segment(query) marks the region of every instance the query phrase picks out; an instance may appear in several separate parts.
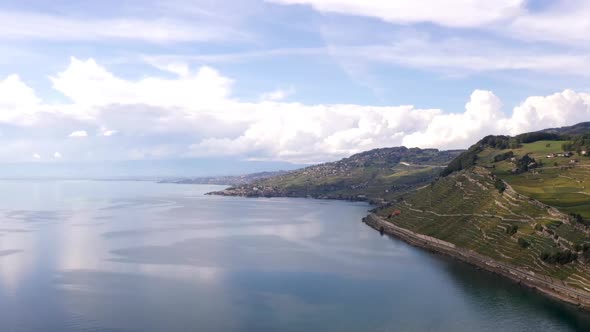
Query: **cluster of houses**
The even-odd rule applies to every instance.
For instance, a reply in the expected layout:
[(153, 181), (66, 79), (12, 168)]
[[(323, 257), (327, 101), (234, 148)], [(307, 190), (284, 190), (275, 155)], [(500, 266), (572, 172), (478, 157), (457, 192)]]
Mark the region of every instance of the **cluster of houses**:
[[(561, 153), (553, 153), (547, 154), (546, 158), (550, 158), (563, 157), (568, 158), (573, 156), (575, 154), (572, 152), (565, 152)], [(578, 161), (577, 159), (570, 159), (569, 163), (571, 164), (575, 164), (579, 162)], [(580, 151), (580, 155), (586, 156), (589, 153), (585, 150), (581, 150), (583, 151)]]
[(565, 152), (561, 153), (551, 153), (546, 156), (546, 158), (564, 157), (570, 157), (574, 155), (572, 152)]

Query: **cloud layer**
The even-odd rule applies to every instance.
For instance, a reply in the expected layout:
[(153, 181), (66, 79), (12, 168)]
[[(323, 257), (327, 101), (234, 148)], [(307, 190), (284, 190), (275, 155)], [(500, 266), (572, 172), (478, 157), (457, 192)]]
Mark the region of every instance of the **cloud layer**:
[(244, 34), (210, 21), (199, 20), (202, 24), (175, 19), (160, 18), (156, 19), (131, 18), (127, 17), (117, 18), (79, 18), (27, 12), (7, 11), (0, 11), (0, 19), (3, 23), (0, 27), (0, 39), (27, 39), (69, 41), (132, 40), (154, 43), (186, 42), (193, 41), (218, 41), (230, 38), (245, 38)]
[(511, 110), (505, 109), (497, 96), (491, 91), (475, 90), (468, 99), (464, 110), (455, 113), (439, 109), (423, 109), (409, 105), (381, 106), (346, 104), (323, 104), (311, 105), (280, 101), (287, 94), (282, 90), (274, 91), (258, 102), (244, 102), (232, 96), (232, 85), (246, 82), (236, 82), (210, 67), (202, 67), (194, 71), (187, 67), (183, 71), (172, 70), (174, 76), (151, 76), (136, 80), (123, 79), (91, 59), (83, 60), (72, 58), (68, 67), (50, 78), (54, 89), (70, 99), (69, 103), (51, 104), (44, 102), (15, 74), (0, 80), (0, 130), (6, 146), (0, 154), (0, 161), (45, 160), (93, 160), (161, 159), (201, 156), (230, 156), (241, 159), (262, 160), (277, 160), (308, 163), (336, 159), (356, 152), (380, 147), (406, 145), (410, 147), (465, 148), (486, 134), (514, 134), (550, 127), (568, 125), (590, 119), (590, 95), (569, 90), (546, 96), (529, 97)]
[(285, 4), (299, 4), (310, 5), (319, 11), (343, 14), (376, 17), (388, 22), (405, 24), (430, 22), (445, 26), (456, 27), (472, 27), (485, 25), (514, 16), (522, 11), (525, 0), (502, 0), (490, 1), (468, 0), (450, 0), (442, 1), (430, 0), (396, 1), (367, 0), (363, 1), (349, 0), (271, 0), (270, 2)]

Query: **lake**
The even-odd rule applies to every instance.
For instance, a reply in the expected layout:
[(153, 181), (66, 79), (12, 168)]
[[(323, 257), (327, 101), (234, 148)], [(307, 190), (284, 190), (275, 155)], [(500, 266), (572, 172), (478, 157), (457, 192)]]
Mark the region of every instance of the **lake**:
[(379, 234), (360, 222), (370, 207), (362, 203), (300, 199), (253, 199), (207, 196), (203, 193), (222, 188), (217, 186), (162, 184), (138, 181), (104, 181), (2, 180), (0, 184), (0, 331), (585, 331), (590, 331), (590, 316), (570, 306), (551, 300), (499, 277)]

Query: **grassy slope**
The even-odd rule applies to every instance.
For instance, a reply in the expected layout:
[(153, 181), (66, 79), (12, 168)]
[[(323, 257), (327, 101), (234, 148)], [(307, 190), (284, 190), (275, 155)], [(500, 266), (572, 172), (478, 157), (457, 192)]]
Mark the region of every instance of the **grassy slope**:
[[(542, 252), (555, 252), (569, 249), (573, 250), (574, 244), (590, 243), (590, 237), (569, 223), (559, 224), (564, 221), (559, 215), (553, 214), (545, 207), (539, 205), (509, 190), (502, 194), (494, 187), (495, 177), (486, 169), (477, 167), (470, 170), (455, 173), (419, 190), (412, 196), (378, 212), (381, 215), (386, 217), (395, 209), (401, 209), (401, 215), (388, 218), (391, 222), (416, 232), (432, 236), (475, 251), (501, 261), (513, 264), (560, 279), (575, 287), (590, 290), (590, 268), (585, 264), (577, 262), (564, 265), (548, 264), (539, 259)], [(535, 231), (537, 223), (559, 235), (557, 239), (546, 231)], [(526, 239), (532, 245), (526, 249), (518, 245), (518, 238)], [(518, 227), (516, 234), (510, 235), (505, 230), (514, 225)]]
[[(561, 153), (561, 144), (567, 141), (539, 141), (525, 144), (518, 148), (501, 150), (487, 147), (477, 154), (476, 166), (440, 179), (393, 206), (378, 212), (386, 217), (395, 209), (400, 209), (403, 214), (388, 219), (393, 223), (420, 233), (439, 238), (499, 260), (518, 265), (534, 271), (558, 278), (571, 285), (590, 291), (590, 267), (580, 259), (564, 265), (545, 263), (540, 257), (543, 252), (551, 253), (568, 250), (575, 251), (575, 244), (590, 244), (590, 229), (568, 219), (567, 213), (575, 211), (590, 219), (590, 157), (581, 156), (546, 158), (549, 153)], [(512, 174), (513, 164), (510, 159), (494, 163), (494, 156), (510, 151), (518, 158), (528, 154), (543, 165), (538, 168), (518, 174)], [(506, 192), (500, 193), (494, 185), (498, 178), (511, 185)], [(529, 248), (518, 246), (518, 238), (522, 238), (532, 244)], [(509, 235), (505, 230), (512, 226), (518, 226), (517, 234)], [(557, 208), (566, 214), (561, 214), (531, 199)], [(542, 231), (534, 230), (538, 224), (544, 226)], [(578, 163), (574, 165), (569, 164), (571, 159), (578, 159)]]
[(440, 170), (440, 167), (430, 167), (398, 165), (389, 169), (370, 167), (356, 168), (346, 175), (340, 175), (313, 177), (304, 172), (298, 173), (288, 176), (270, 179), (259, 183), (260, 186), (268, 186), (282, 188), (296, 196), (321, 196), (335, 198), (340, 198), (365, 196), (371, 198), (391, 198), (418, 186), (426, 184), (434, 179)]
[[(561, 152), (561, 144), (566, 141), (541, 141), (533, 143), (524, 144), (522, 148), (512, 150), (518, 157), (528, 153), (538, 161), (544, 164), (534, 172), (527, 172), (516, 175), (510, 173), (511, 164), (508, 160), (496, 164), (495, 174), (513, 186), (518, 192), (531, 197), (558, 208), (564, 212), (572, 212), (579, 213), (586, 218), (590, 218), (590, 157), (581, 156), (546, 158), (547, 154)], [(579, 163), (572, 165), (568, 162), (572, 159), (577, 159)]]

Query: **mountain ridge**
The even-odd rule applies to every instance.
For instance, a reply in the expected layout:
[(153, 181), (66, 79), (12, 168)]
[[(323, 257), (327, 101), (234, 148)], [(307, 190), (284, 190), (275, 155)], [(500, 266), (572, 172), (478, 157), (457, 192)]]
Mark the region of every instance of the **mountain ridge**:
[(357, 200), (366, 200), (374, 202), (384, 202), (432, 181), (446, 164), (462, 152), (462, 150), (441, 151), (437, 149), (426, 149), (399, 147), (392, 147), (365, 151), (337, 161), (314, 165), (280, 175), (229, 188), (225, 190), (211, 193), (219, 195), (255, 197), (306, 197)]

